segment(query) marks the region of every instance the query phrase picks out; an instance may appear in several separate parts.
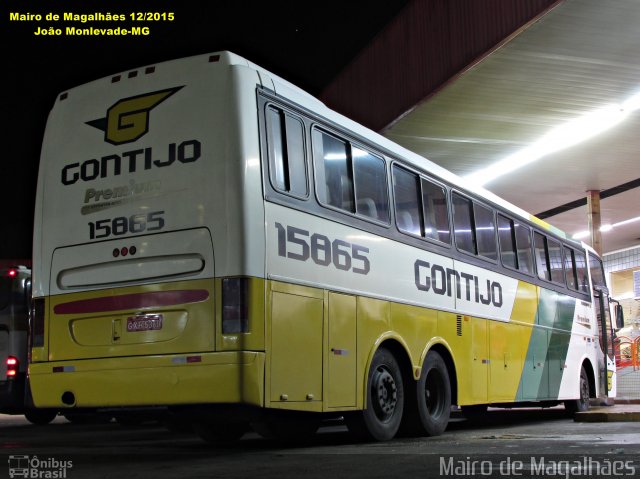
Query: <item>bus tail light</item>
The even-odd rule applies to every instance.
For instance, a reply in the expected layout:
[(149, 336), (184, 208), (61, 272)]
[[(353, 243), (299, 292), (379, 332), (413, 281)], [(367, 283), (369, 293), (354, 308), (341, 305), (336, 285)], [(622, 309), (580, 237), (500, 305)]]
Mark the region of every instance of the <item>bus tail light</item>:
[(31, 347), (44, 347), (45, 316), (45, 302), (44, 298), (34, 298), (32, 303), (31, 318)]
[(7, 372), (6, 371), (7, 378), (11, 378), (16, 377), (19, 369), (19, 362), (17, 358), (13, 356), (8, 356), (6, 360)]
[(248, 278), (224, 278), (222, 281), (222, 334), (244, 333), (248, 332)]

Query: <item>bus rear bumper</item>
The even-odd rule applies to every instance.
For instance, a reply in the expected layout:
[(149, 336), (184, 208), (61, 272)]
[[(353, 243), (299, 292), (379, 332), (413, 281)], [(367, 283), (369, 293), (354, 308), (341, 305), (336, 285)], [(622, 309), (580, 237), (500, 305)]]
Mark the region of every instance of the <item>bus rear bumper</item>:
[(41, 408), (84, 408), (179, 405), (211, 403), (244, 404), (264, 406), (264, 376), (265, 354), (258, 352), (219, 352), (176, 355), (112, 358), (36, 363), (30, 364), (30, 383), (35, 406)]

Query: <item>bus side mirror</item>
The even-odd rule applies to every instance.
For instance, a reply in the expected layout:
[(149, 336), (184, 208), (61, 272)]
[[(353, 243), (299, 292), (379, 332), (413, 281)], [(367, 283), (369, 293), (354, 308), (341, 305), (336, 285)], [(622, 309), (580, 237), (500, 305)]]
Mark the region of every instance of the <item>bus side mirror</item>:
[(618, 304), (617, 303), (615, 307), (616, 317), (616, 329), (620, 329), (624, 327), (624, 316), (623, 309), (622, 305)]

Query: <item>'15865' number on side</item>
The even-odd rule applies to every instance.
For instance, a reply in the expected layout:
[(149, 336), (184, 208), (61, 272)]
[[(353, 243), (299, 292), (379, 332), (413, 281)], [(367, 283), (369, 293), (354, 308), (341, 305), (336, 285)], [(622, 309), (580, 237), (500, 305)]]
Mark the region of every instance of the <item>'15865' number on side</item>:
[(336, 269), (366, 275), (370, 270), (370, 261), (367, 255), (370, 249), (364, 246), (338, 239), (331, 240), (327, 236), (317, 233), (311, 233), (306, 230), (288, 225), (286, 227), (279, 223), (275, 223), (278, 235), (278, 255), (284, 257), (300, 261), (306, 261), (310, 259), (316, 264), (322, 266), (328, 266), (332, 264)]

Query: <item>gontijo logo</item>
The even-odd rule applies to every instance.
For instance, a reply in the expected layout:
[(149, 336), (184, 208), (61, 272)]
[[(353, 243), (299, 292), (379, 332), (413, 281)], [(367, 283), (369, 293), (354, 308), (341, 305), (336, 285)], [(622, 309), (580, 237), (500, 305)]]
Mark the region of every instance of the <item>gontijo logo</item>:
[(149, 130), (149, 123), (150, 111), (165, 100), (183, 87), (183, 86), (157, 91), (119, 100), (108, 109), (106, 117), (87, 122), (87, 124), (105, 132), (105, 141), (114, 145), (118, 145), (135, 141), (145, 135)]
[[(169, 166), (175, 163), (187, 164), (197, 161), (201, 155), (201, 143), (195, 139), (169, 143), (166, 147), (151, 146), (105, 155), (98, 158), (91, 158), (83, 162), (77, 161), (64, 165), (61, 171), (61, 182), (65, 185), (71, 185), (79, 181), (88, 182), (101, 178), (136, 172), (142, 169), (146, 170)], [(145, 135), (149, 130), (149, 121), (150, 111), (185, 86), (179, 86), (119, 100), (108, 109), (106, 117), (86, 122), (89, 125), (105, 132), (105, 141), (115, 145), (133, 142)], [(167, 153), (162, 155), (162, 149)]]

